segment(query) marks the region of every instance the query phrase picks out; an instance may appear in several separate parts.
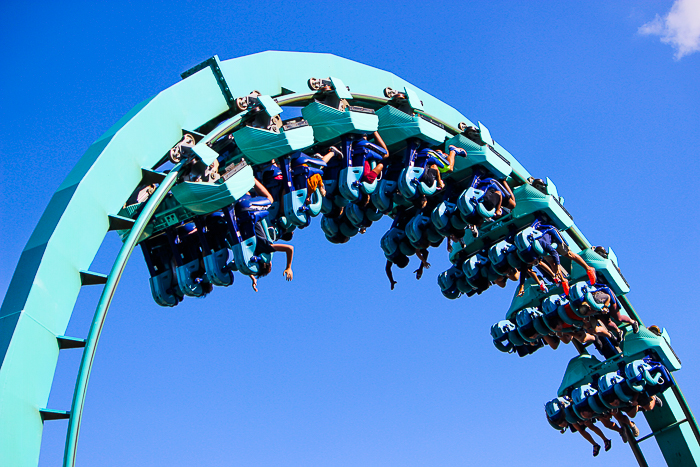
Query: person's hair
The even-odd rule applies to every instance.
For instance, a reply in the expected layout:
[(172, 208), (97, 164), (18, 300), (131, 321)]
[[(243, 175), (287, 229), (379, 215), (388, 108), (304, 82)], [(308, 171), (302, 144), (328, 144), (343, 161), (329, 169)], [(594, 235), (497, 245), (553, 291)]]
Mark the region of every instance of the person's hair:
[(600, 246), (596, 246), (595, 248), (594, 246), (594, 251), (598, 254), (604, 258), (608, 259), (608, 254), (604, 247)]
[(653, 325), (646, 328), (654, 334), (658, 336), (662, 336), (662, 332), (658, 325)]
[(584, 302), (579, 306), (578, 310), (580, 314), (586, 317), (588, 317), (594, 314), (592, 309), (588, 303)]
[(405, 268), (409, 263), (409, 259), (407, 256), (403, 255), (399, 255), (395, 258), (394, 258), (392, 262), (398, 266), (400, 268)]
[(264, 277), (270, 273), (271, 271), (271, 266), (272, 268), (271, 262), (259, 262), (258, 265), (258, 272), (256, 276), (259, 277)]
[(202, 290), (202, 294), (197, 297), (202, 298), (204, 298), (210, 293), (213, 291), (213, 284), (207, 281), (203, 281), (201, 282)]

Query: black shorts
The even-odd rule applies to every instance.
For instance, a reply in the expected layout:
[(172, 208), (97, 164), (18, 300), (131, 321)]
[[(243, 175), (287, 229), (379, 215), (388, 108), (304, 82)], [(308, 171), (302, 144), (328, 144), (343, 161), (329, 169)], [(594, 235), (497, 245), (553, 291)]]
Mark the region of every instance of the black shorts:
[(429, 168), (425, 169), (422, 175), (419, 180), (427, 185), (431, 185), (436, 181), (437, 177), (437, 170), (433, 168)]
[(272, 243), (268, 240), (263, 227), (259, 222), (255, 224), (255, 232), (256, 242), (255, 255), (259, 255), (265, 253), (274, 253), (274, 249)]
[(489, 188), (483, 196), (482, 203), (485, 209), (490, 210), (494, 209), (497, 205), (499, 201), (499, 192), (492, 188)]

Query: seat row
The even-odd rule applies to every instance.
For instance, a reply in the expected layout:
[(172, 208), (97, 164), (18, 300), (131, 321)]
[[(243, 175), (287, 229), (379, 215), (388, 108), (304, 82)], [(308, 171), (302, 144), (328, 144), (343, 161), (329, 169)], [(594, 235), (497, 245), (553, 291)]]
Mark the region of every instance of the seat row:
[[(527, 307), (517, 312), (513, 319), (502, 320), (494, 324), (491, 329), (491, 334), (495, 347), (503, 352), (515, 352), (522, 356), (527, 355), (543, 346), (545, 342), (556, 348), (551, 339), (558, 344), (560, 340), (567, 343), (571, 341), (573, 334), (581, 332), (591, 320), (610, 313), (610, 309), (618, 308), (621, 306), (617, 298), (608, 285), (601, 283), (593, 284), (581, 281), (570, 286), (568, 295), (564, 294), (552, 294), (543, 299), (540, 305)], [(601, 303), (599, 297), (601, 293), (610, 298), (608, 303)], [(604, 344), (609, 346), (609, 341)]]
[(618, 371), (610, 372), (594, 378), (591, 382), (574, 388), (545, 404), (545, 409), (547, 420), (554, 429), (561, 430), (563, 423), (574, 424), (604, 416), (612, 411), (628, 411), (634, 408), (633, 417), (638, 407), (654, 407), (652, 399), (673, 385), (673, 380), (668, 371), (662, 364), (654, 361), (649, 357), (628, 363)]

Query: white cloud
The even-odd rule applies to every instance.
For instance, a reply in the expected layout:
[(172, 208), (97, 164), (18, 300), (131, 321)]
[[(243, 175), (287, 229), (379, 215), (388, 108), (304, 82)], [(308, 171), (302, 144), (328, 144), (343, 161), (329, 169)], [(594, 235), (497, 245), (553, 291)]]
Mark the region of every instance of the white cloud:
[(657, 35), (661, 37), (662, 42), (673, 46), (675, 50), (674, 58), (678, 60), (684, 56), (700, 50), (700, 0), (675, 0), (670, 11), (662, 18), (657, 14), (653, 20), (641, 26), (638, 30), (639, 34), (646, 35)]

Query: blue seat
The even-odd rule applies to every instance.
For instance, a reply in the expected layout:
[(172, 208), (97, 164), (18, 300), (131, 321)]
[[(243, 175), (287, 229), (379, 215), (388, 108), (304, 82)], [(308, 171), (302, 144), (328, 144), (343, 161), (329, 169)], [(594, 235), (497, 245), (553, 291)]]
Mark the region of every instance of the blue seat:
[(418, 246), (422, 244), (425, 240), (425, 231), (431, 223), (430, 218), (422, 215), (418, 214), (411, 219), (406, 226), (405, 232), (408, 238), (414, 246)]
[[(543, 311), (537, 318), (533, 319), (533, 325), (538, 334), (543, 336), (550, 335), (555, 332), (554, 329), (556, 326), (556, 322), (553, 316), (548, 317)], [(558, 314), (556, 318), (558, 321)]]
[(200, 259), (196, 259), (176, 267), (176, 274), (178, 286), (181, 292), (185, 295), (196, 297), (202, 296), (204, 292), (201, 282), (197, 280), (196, 276), (200, 269)]
[(423, 168), (412, 166), (402, 170), (398, 184), (400, 194), (407, 200), (414, 200), (419, 196), (418, 187), (413, 181), (419, 179), (423, 173)]
[(327, 165), (323, 160), (316, 157), (310, 156), (302, 152), (296, 152), (290, 156), (291, 163), (291, 167), (294, 169), (301, 167), (305, 165), (312, 165), (318, 167), (326, 167)]
[(455, 204), (447, 201), (443, 201), (434, 208), (431, 214), (431, 220), (437, 231), (443, 234), (446, 236), (450, 234), (451, 228), (450, 220), (458, 208)]
[(380, 162), (387, 153), (383, 148), (364, 139), (360, 139), (353, 143), (353, 158), (359, 158), (363, 161), (366, 160), (372, 162)]
[[(414, 168), (422, 169), (419, 175), (418, 171), (405, 170), (402, 174), (401, 180), (405, 183), (413, 186), (416, 190), (405, 190), (411, 193), (410, 198), (405, 195), (406, 199), (413, 199), (418, 193), (427, 196), (431, 196), (435, 194), (438, 188), (436, 179), (429, 185), (420, 179), (430, 165), (435, 164), (440, 168), (444, 168), (445, 164), (437, 153), (429, 149), (425, 148), (415, 152)], [(407, 169), (411, 169), (410, 165)]]
[(172, 270), (169, 269), (155, 276), (149, 277), (149, 283), (152, 295), (157, 304), (168, 307), (172, 307), (177, 305), (182, 301), (183, 297), (178, 287), (173, 275)]
[(453, 266), (449, 269), (438, 275), (437, 281), (443, 295), (444, 296), (449, 299), (458, 299), (461, 294), (460, 290), (458, 289), (457, 282), (461, 274), (461, 271)]
[(508, 353), (514, 351), (514, 345), (508, 339), (509, 333), (516, 330), (515, 324), (508, 320), (502, 320), (492, 326), (491, 333), (495, 347), (502, 352)]
[(321, 227), (323, 231), (327, 237), (333, 237), (339, 233), (339, 226), (336, 219), (328, 217), (325, 214), (321, 219)]
[(467, 219), (476, 213), (476, 208), (479, 199), (483, 196), (484, 192), (474, 187), (469, 187), (468, 189), (464, 190), (457, 200), (457, 206), (461, 214), (463, 219)]
[(495, 206), (488, 210), (484, 204), (484, 196), (490, 187), (502, 192), (507, 193), (497, 180), (490, 178), (481, 178), (478, 174), (473, 177), (470, 187), (462, 192), (457, 201), (457, 205), (464, 220), (474, 219), (474, 216), (478, 216), (484, 219), (491, 219), (497, 211)]
[(357, 140), (344, 139), (343, 144), (344, 159), (346, 166), (340, 172), (338, 178), (339, 191), (342, 197), (349, 201), (357, 201), (362, 193), (370, 195), (375, 192), (378, 185), (378, 179), (370, 183), (362, 180), (365, 161), (369, 163), (371, 168), (375, 167), (378, 161), (382, 161), (382, 156), (385, 152), (383, 149), (362, 138)]
[(581, 327), (583, 322), (579, 319), (573, 319), (567, 311), (571, 309), (568, 299), (562, 295), (555, 294), (547, 297), (542, 301), (542, 309), (545, 316), (546, 323), (548, 327), (552, 328), (557, 318), (558, 319), (571, 326)]
[(565, 419), (566, 419), (568, 423), (578, 423), (582, 421), (582, 420), (576, 413), (573, 408), (573, 404), (568, 405), (564, 410)]
[(339, 175), (338, 184), (341, 196), (350, 202), (358, 200), (360, 196), (360, 181), (364, 171), (364, 166), (360, 167), (348, 167), (341, 170)]
[(363, 211), (357, 204), (351, 203), (346, 207), (345, 214), (348, 221), (354, 226), (358, 228), (363, 227), (367, 220)]
[[(307, 188), (302, 188), (304, 189), (295, 190), (285, 194), (283, 200), (284, 210), (284, 214), (287, 220), (292, 224), (298, 227), (304, 227), (308, 226), (310, 221), (307, 207), (305, 206), (305, 202), (307, 195)], [(318, 207), (320, 213), (320, 204)]]
[(180, 303), (183, 299), (183, 295), (178, 288), (172, 268), (171, 264), (173, 257), (173, 251), (166, 235), (161, 235), (144, 240), (140, 245), (150, 274), (149, 283), (154, 301), (161, 306), (173, 307)]
[(398, 187), (398, 181), (383, 179), (378, 181), (378, 184), (376, 189), (371, 196), (372, 203), (378, 208), (378, 210), (385, 213), (391, 210), (393, 206), (393, 196)]
[(381, 247), (387, 259), (398, 252), (404, 253), (401, 250), (401, 245), (403, 241), (406, 237), (405, 231), (394, 227), (393, 227), (385, 233), (380, 241)]
[(473, 255), (466, 260), (463, 265), (463, 271), (468, 279), (476, 278), (479, 273), (480, 273), (482, 268), (486, 267), (489, 263), (488, 257), (484, 256), (478, 252), (477, 254)]
[[(265, 219), (268, 215), (268, 211), (264, 210), (243, 210), (251, 204), (246, 198), (246, 203), (242, 205), (240, 202), (236, 205), (235, 209), (225, 208), (223, 210), (224, 215), (232, 242), (232, 248), (234, 263), (229, 267), (247, 275), (256, 275), (259, 270), (258, 262), (263, 260), (263, 258), (255, 255), (255, 251), (257, 242), (255, 234), (255, 226), (257, 222), (264, 226), (265, 233), (269, 236), (268, 227)], [(265, 199), (269, 207), (269, 200)], [(262, 202), (259, 206), (266, 206)]]
[(531, 263), (545, 254), (539, 242), (535, 240), (541, 234), (535, 227), (527, 227), (527, 228), (517, 233), (514, 238), (514, 243), (517, 249), (517, 254), (522, 261), (526, 263)]
[(205, 271), (208, 280), (213, 284), (219, 286), (228, 286), (232, 284), (234, 280), (234, 277), (229, 266), (229, 249), (219, 249), (207, 255), (203, 256)]
[[(317, 158), (308, 156), (303, 153), (297, 153), (297, 155), (291, 157), (291, 170), (293, 182), (292, 186), (296, 188), (293, 197), (300, 196), (299, 192), (303, 192), (302, 206), (297, 208), (302, 212), (314, 217), (320, 214), (322, 208), (323, 202), (322, 196), (319, 187), (310, 196), (310, 204), (307, 206), (303, 206), (303, 202), (308, 194), (308, 179), (315, 175), (323, 176), (324, 172), (320, 167), (325, 167), (326, 163)], [(289, 218), (294, 220), (295, 224), (301, 226), (306, 226), (308, 222), (295, 216)], [(318, 167), (309, 166), (310, 164), (318, 166)]]
[(228, 230), (225, 217), (221, 210), (204, 217), (195, 217), (195, 223), (202, 252), (202, 257), (207, 281), (218, 286), (230, 286), (233, 282), (233, 275), (229, 266), (229, 259), (230, 253), (228, 248), (227, 239)]
[[(614, 409), (617, 407), (611, 403), (619, 398), (615, 392), (615, 386), (624, 383), (625, 378), (616, 371), (607, 373), (599, 377), (598, 382), (598, 401), (606, 408), (610, 410)], [(597, 409), (603, 409), (603, 407), (598, 406)]]
[(358, 234), (359, 229), (351, 224), (348, 220), (346, 216), (342, 216), (342, 219), (339, 225), (339, 229), (341, 234), (347, 237), (352, 237)]
[(249, 195), (243, 197), (238, 201), (237, 206), (243, 211), (248, 211), (252, 212), (257, 211), (266, 211), (271, 204), (271, 202), (265, 197), (250, 197)]
[(173, 248), (177, 253), (174, 257), (176, 263), (175, 274), (180, 292), (184, 295), (197, 297), (205, 295), (206, 291), (202, 284), (205, 282), (205, 272), (203, 268), (202, 253), (198, 236), (195, 232), (196, 227), (194, 223), (189, 223), (174, 229), (169, 229), (166, 233), (169, 241)]
[(574, 388), (571, 393), (572, 405), (574, 411), (578, 417), (585, 420), (593, 417), (584, 417), (582, 414), (583, 411), (590, 411), (595, 412), (590, 403), (590, 399), (592, 399), (596, 396), (598, 391), (590, 384), (584, 384), (584, 385)]
[(647, 385), (653, 386), (663, 384), (665, 381), (665, 373), (659, 370), (664, 367), (661, 364), (650, 361), (648, 358), (643, 360), (636, 360), (627, 364), (624, 370), (628, 385), (633, 389), (637, 391), (641, 391)]
[(505, 275), (506, 273), (511, 267), (508, 261), (508, 257), (516, 248), (506, 240), (503, 240), (491, 246), (488, 251), (488, 256), (491, 263), (491, 268), (499, 275)]
[(528, 307), (519, 311), (516, 315), (516, 320), (518, 332), (525, 341), (530, 342), (536, 342), (542, 337), (534, 326), (534, 321), (542, 316), (542, 312), (536, 308), (532, 307)]
[(575, 313), (583, 318), (578, 309), (585, 303), (589, 306), (593, 313), (597, 313), (601, 312), (605, 305), (602, 303), (597, 303), (594, 298), (593, 294), (596, 292), (601, 291), (610, 295), (612, 301), (616, 300), (614, 295), (610, 289), (605, 286), (597, 284), (593, 286), (583, 280), (570, 286), (569, 297), (572, 307)]
[(508, 340), (513, 344), (514, 348), (516, 348), (524, 346), (528, 343), (517, 330), (513, 330), (508, 333)]
[(559, 397), (549, 401), (545, 405), (545, 413), (550, 426), (557, 430), (561, 430), (560, 423), (566, 420), (566, 410), (571, 404), (569, 400), (563, 397)]
[(321, 193), (320, 188), (317, 188), (312, 194), (310, 198), (310, 202), (307, 206), (307, 214), (312, 217), (316, 217), (322, 212), (323, 206), (324, 197)]

